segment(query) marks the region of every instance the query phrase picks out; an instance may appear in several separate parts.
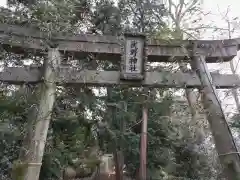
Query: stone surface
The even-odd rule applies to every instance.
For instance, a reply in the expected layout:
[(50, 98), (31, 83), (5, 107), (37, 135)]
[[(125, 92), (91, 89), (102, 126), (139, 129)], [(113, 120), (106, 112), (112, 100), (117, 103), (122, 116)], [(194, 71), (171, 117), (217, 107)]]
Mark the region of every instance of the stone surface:
[[(143, 86), (147, 87), (172, 88), (191, 88), (195, 87), (197, 88), (202, 87), (198, 76), (194, 73), (170, 72), (164, 72), (166, 71), (158, 72), (146, 72), (145, 80), (141, 81), (128, 81), (120, 80), (120, 72), (116, 71), (105, 71), (85, 70), (81, 70), (77, 68), (65, 67), (56, 69), (56, 81), (58, 85), (69, 85), (74, 84), (94, 86), (108, 86), (121, 85), (127, 87), (138, 87)], [(12, 67), (8, 68), (5, 68), (3, 72), (0, 72), (0, 81), (7, 83), (16, 84), (28, 83), (33, 84), (38, 83), (42, 81), (42, 72), (41, 68), (25, 68)], [(216, 88), (227, 88), (240, 87), (240, 79), (238, 75), (213, 73), (211, 74), (213, 81), (213, 83)]]
[[(197, 55), (206, 55), (206, 62), (211, 63), (221, 61), (230, 61), (237, 54), (238, 46), (240, 43), (240, 39), (222, 40), (217, 40), (209, 41), (203, 40), (193, 41), (159, 40), (149, 39), (147, 49), (148, 61), (155, 62), (166, 62), (175, 61), (181, 59), (185, 59), (187, 62), (188, 56)], [(59, 49), (62, 53), (67, 53), (74, 52), (76, 57), (82, 57), (86, 56), (90, 53), (97, 55), (97, 59), (104, 60), (120, 61), (121, 57), (120, 37), (108, 36), (100, 36), (85, 34), (72, 36), (68, 34), (54, 34), (51, 38), (52, 43), (58, 45)], [(32, 28), (16, 26), (12, 25), (0, 24), (0, 41), (7, 50), (17, 53), (24, 53), (27, 49), (42, 52), (46, 49), (50, 41), (47, 33)], [(197, 48), (195, 48), (195, 52), (192, 52), (193, 44), (197, 44)]]

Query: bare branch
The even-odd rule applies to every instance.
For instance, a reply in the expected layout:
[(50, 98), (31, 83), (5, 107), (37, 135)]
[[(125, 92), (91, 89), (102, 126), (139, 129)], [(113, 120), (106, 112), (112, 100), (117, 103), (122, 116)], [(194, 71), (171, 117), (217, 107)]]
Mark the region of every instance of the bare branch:
[(222, 30), (229, 30), (226, 28), (213, 27), (209, 26), (199, 26), (201, 27), (190, 28), (186, 28), (186, 30), (192, 31), (196, 30), (207, 29)]
[(169, 2), (169, 8), (167, 9), (169, 9), (167, 13), (168, 13), (174, 23), (177, 24), (176, 17), (174, 17), (174, 14), (172, 12), (172, 7), (178, 8), (177, 7), (173, 2), (172, 0), (167, 1)]
[(198, 2), (200, 0), (193, 0), (192, 2), (182, 13), (179, 20), (181, 21), (181, 20), (189, 10), (195, 6)]
[(182, 12), (183, 6), (184, 8), (185, 0), (180, 0), (179, 7), (180, 5), (180, 9), (179, 10), (176, 14), (177, 19), (179, 19), (180, 16)]

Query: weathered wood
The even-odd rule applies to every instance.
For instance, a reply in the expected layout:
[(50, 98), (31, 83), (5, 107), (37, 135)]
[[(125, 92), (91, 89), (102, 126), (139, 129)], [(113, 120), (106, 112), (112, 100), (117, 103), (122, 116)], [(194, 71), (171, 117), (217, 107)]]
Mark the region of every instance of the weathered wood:
[[(116, 71), (102, 71), (86, 70), (82, 70), (75, 68), (63, 67), (56, 70), (56, 83), (59, 85), (69, 85), (74, 84), (96, 86), (106, 86), (121, 85), (129, 87), (138, 87), (140, 86), (162, 88), (160, 87), (175, 88), (196, 88), (201, 87), (201, 83), (196, 73), (168, 72), (146, 72), (145, 80), (139, 82), (129, 81), (124, 81), (120, 80), (120, 72)], [(28, 83), (33, 84), (38, 83), (42, 81), (42, 72), (41, 68), (27, 68), (12, 67), (6, 68), (0, 74), (0, 81), (7, 83), (14, 84), (19, 84)], [(213, 83), (217, 88), (227, 88), (240, 87), (240, 79), (238, 75), (212, 73)]]
[(227, 122), (220, 102), (217, 96), (213, 82), (214, 81), (211, 76), (207, 69), (207, 67), (203, 57), (201, 56), (199, 57), (195, 57), (193, 66), (196, 70), (201, 82), (202, 86), (203, 86), (202, 90), (203, 94), (202, 98), (203, 104), (206, 114), (212, 133), (214, 139), (217, 152), (225, 174), (225, 177), (229, 180), (240, 180), (240, 158), (238, 150), (236, 146), (230, 129)]
[(144, 35), (140, 34), (133, 34), (135, 35), (130, 34), (130, 35), (126, 33), (124, 38), (123, 38), (121, 43), (122, 49), (122, 53), (121, 51), (122, 56), (121, 63), (121, 76), (123, 80), (143, 80), (144, 78), (145, 62), (147, 61), (146, 48), (146, 38)]
[[(186, 52), (186, 49), (191, 50), (193, 42), (198, 45), (196, 51), (192, 54), (197, 55), (206, 55), (206, 61), (210, 63), (220, 61), (230, 61), (237, 54), (238, 46), (240, 43), (240, 39), (204, 41), (206, 40), (190, 41), (180, 41), (172, 40), (168, 41), (164, 40), (157, 40), (151, 39), (148, 40), (149, 44), (147, 48), (148, 61), (155, 62), (166, 62), (181, 58), (182, 59), (189, 56), (188, 52)], [(78, 56), (85, 56), (90, 53), (96, 54), (98, 59), (103, 60), (111, 60), (120, 62), (121, 56), (120, 37), (108, 36), (98, 36), (86, 34), (81, 35), (71, 36), (68, 34), (59, 34), (61, 33), (52, 35), (51, 40), (58, 45), (59, 50), (64, 53), (73, 52)], [(0, 24), (0, 42), (7, 50), (12, 51), (16, 53), (23, 53), (27, 49), (31, 49), (35, 51), (43, 52), (47, 47), (46, 39), (49, 39), (49, 35), (45, 32), (41, 32), (35, 29), (27, 27), (21, 27), (12, 25)]]
[(55, 81), (55, 68), (59, 66), (60, 54), (57, 49), (49, 49), (48, 57), (45, 61), (43, 76), (44, 78), (44, 83), (42, 83), (40, 89), (41, 94), (39, 96), (39, 104), (37, 109), (34, 115), (34, 121), (32, 129), (33, 131), (33, 136), (31, 139), (29, 146), (27, 150), (28, 154), (27, 155), (26, 162), (22, 162), (26, 165), (24, 172), (24, 180), (38, 180), (42, 163), (42, 160), (44, 152), (46, 141), (48, 130), (52, 112), (53, 106), (55, 99), (56, 86)]

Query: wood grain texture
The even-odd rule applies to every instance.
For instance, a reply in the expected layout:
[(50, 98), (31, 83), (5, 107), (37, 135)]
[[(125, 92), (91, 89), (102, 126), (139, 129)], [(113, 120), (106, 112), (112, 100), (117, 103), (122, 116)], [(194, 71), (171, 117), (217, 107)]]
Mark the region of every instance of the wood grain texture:
[[(186, 88), (201, 87), (200, 81), (196, 73), (166, 72), (146, 72), (145, 80), (141, 81), (128, 81), (120, 80), (120, 72), (116, 71), (103, 71), (85, 70), (81, 70), (76, 68), (66, 67), (61, 67), (56, 70), (56, 80), (57, 84), (62, 85), (70, 85), (74, 84), (96, 86), (111, 86), (120, 85), (128, 87), (138, 87), (143, 86), (147, 87), (172, 88)], [(33, 84), (41, 82), (43, 80), (42, 76), (42, 72), (41, 68), (23, 68), (11, 67), (9, 68), (5, 68), (3, 72), (0, 72), (0, 81), (7, 83), (16, 84), (28, 83)], [(218, 88), (227, 88), (240, 87), (240, 79), (238, 75), (226, 74), (216, 74), (212, 73), (213, 84)]]
[[(121, 55), (120, 44), (120, 37), (84, 34), (80, 34), (73, 36), (69, 34), (57, 33), (54, 34), (49, 38), (49, 34), (30, 27), (23, 27), (4, 24), (0, 24), (0, 43), (10, 51), (17, 53), (21, 53), (25, 51), (25, 49), (31, 49), (37, 51), (44, 51), (48, 45), (47, 43), (51, 38), (51, 42), (58, 45), (58, 49), (63, 53), (73, 52), (80, 57), (91, 53), (96, 55), (98, 59), (102, 60), (106, 60), (106, 59), (120, 62)], [(222, 40), (215, 40), (211, 41), (207, 40), (190, 41), (186, 41), (169, 40), (171, 41), (150, 39), (148, 41), (148, 60), (152, 62), (167, 62), (185, 58), (190, 55), (206, 55), (206, 63), (212, 63), (220, 61), (230, 61), (237, 54), (238, 46), (240, 43), (240, 39)], [(198, 45), (194, 52), (191, 52), (193, 44)]]

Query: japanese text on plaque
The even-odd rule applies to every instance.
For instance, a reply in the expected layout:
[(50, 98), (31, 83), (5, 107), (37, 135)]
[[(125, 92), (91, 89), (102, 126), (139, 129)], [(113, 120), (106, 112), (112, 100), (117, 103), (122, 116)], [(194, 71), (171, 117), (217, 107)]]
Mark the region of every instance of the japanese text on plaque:
[(137, 44), (138, 42), (134, 40), (132, 40), (130, 46), (130, 52), (129, 65), (130, 63), (129, 69), (132, 73), (133, 72), (137, 70), (136, 67), (137, 61), (138, 61), (137, 57), (138, 49)]

